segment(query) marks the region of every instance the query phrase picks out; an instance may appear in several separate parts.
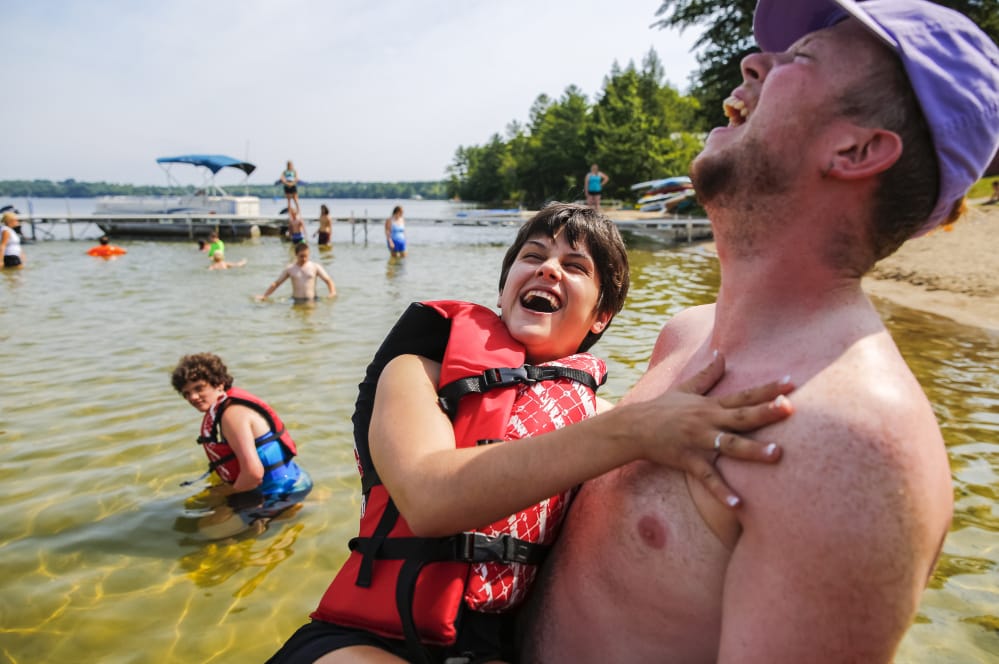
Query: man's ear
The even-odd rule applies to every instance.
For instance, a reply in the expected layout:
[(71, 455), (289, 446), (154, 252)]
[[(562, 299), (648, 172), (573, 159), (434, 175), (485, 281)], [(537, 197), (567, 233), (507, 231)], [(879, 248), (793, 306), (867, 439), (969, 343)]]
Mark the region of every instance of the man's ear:
[(836, 147), (835, 153), (823, 175), (847, 180), (868, 178), (888, 170), (900, 158), (902, 151), (902, 141), (899, 135), (888, 130), (867, 128), (853, 125)]

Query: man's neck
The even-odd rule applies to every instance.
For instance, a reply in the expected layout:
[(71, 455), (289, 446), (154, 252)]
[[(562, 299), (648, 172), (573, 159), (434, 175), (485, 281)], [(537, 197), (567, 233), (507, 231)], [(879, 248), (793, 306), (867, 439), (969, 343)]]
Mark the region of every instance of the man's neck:
[(768, 237), (754, 241), (727, 232), (724, 222), (716, 224), (716, 244), (721, 264), (721, 283), (716, 306), (713, 344), (727, 352), (743, 347), (765, 347), (776, 340), (800, 334), (814, 325), (828, 325), (833, 313), (852, 310), (860, 314), (873, 311), (861, 288), (860, 277), (830, 266), (828, 246), (831, 240), (816, 232), (817, 224), (829, 224), (829, 219), (804, 221), (788, 219), (786, 224), (772, 223)]

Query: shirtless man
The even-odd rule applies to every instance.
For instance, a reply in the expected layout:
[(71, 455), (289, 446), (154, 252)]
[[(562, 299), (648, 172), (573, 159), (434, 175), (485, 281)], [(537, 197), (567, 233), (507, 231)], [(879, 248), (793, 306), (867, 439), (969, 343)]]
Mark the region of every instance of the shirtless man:
[(999, 49), (964, 16), (920, 0), (760, 0), (755, 15), (755, 34), (763, 50), (742, 61), (743, 82), (725, 104), (730, 125), (713, 130), (691, 170), (698, 196), (712, 219), (723, 282), (715, 304), (684, 310), (662, 329), (648, 371), (625, 400), (647, 400), (688, 377), (715, 348), (725, 353), (728, 371), (713, 393), (724, 395), (786, 370), (796, 385), (794, 416), (757, 434), (785, 449), (782, 463), (766, 467), (719, 458), (717, 467), (745, 501), (736, 511), (711, 500), (693, 477), (646, 462), (633, 463), (585, 484), (569, 516), (528, 623), (523, 662), (827, 663), (889, 663), (915, 613), (952, 519), (952, 487), (946, 451), (932, 408), (861, 288), (861, 276), (903, 242), (957, 216), (964, 194), (985, 170), (999, 146)]
[(310, 302), (318, 299), (316, 292), (316, 282), (319, 278), (326, 284), (329, 290), (328, 297), (333, 298), (336, 294), (334, 282), (321, 265), (310, 260), (310, 250), (308, 244), (300, 243), (295, 246), (296, 260), (285, 268), (278, 277), (258, 299), (262, 300), (268, 297), (287, 279), (291, 279), (293, 291), (292, 295), (295, 303), (301, 303)]
[(291, 242), (296, 245), (305, 241), (305, 225), (300, 212), (296, 209), (289, 209), (288, 235)]

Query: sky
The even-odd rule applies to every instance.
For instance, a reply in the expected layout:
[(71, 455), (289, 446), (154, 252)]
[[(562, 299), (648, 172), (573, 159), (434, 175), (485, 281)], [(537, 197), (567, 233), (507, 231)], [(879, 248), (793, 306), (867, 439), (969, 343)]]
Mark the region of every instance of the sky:
[[(155, 158), (195, 153), (226, 154), (258, 165), (248, 183), (267, 184), (277, 179), (287, 160), (293, 160), (302, 181), (406, 181), (443, 179), (458, 147), (483, 144), (514, 121), (526, 122), (531, 105), (541, 93), (557, 99), (573, 84), (595, 102), (614, 63), (638, 65), (653, 47), (664, 64), (668, 81), (683, 92), (697, 63), (692, 48), (699, 33), (652, 29), (661, 0), (133, 0), (0, 0), (0, 24), (5, 34), (0, 79), (5, 102), (0, 108), (0, 180), (35, 179), (167, 184)], [(199, 176), (182, 165), (172, 168), (180, 183), (197, 183)], [(242, 182), (241, 172), (218, 175), (221, 185)]]

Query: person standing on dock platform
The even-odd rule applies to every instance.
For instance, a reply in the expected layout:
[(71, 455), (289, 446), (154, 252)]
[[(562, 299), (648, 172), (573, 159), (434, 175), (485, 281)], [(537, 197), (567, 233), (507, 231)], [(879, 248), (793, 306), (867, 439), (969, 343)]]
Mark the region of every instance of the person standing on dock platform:
[(395, 206), (390, 217), (385, 222), (385, 229), (386, 241), (392, 257), (406, 257), (406, 250), (405, 221), (403, 214), (403, 208), (400, 206)]
[(0, 229), (0, 252), (3, 256), (4, 268), (12, 268), (19, 269), (23, 267), (24, 263), (24, 257), (23, 250), (21, 246), (21, 238), (16, 229), (21, 224), (13, 211), (8, 211), (3, 214), (2, 219), (3, 225)]
[(290, 214), (293, 207), (296, 212), (300, 212), (298, 193), (297, 189), (298, 179), (297, 172), (293, 165), (292, 161), (289, 160), (280, 178), (280, 182), (283, 186), (287, 205)]
[(596, 163), (592, 163), (590, 170), (584, 177), (586, 197), (586, 204), (595, 210), (600, 211), (601, 196), (603, 185), (609, 181), (609, 177), (601, 171)]

